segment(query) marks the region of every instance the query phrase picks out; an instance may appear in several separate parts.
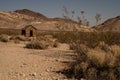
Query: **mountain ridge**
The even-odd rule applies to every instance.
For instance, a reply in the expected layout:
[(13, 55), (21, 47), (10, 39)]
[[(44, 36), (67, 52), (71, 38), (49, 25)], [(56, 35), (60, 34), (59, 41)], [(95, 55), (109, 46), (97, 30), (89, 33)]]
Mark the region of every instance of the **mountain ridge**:
[(73, 29), (75, 29), (79, 31), (90, 32), (95, 30), (91, 28), (83, 25), (78, 25), (78, 23), (77, 22), (70, 19), (58, 18), (49, 18), (40, 13), (36, 12), (26, 9), (20, 9), (22, 10), (8, 11), (10, 12), (0, 11), (0, 28), (7, 28), (16, 29), (20, 29), (26, 26), (27, 25), (31, 25), (35, 26), (38, 30), (46, 30), (59, 31), (58, 27), (66, 27), (67, 26), (66, 30), (65, 28), (64, 28), (66, 32), (67, 31), (73, 31)]
[(120, 32), (120, 16), (116, 16), (118, 17), (111, 18), (107, 20), (101, 24), (95, 27), (95, 29), (99, 30), (100, 31), (104, 31), (102, 32), (106, 31), (119, 32)]

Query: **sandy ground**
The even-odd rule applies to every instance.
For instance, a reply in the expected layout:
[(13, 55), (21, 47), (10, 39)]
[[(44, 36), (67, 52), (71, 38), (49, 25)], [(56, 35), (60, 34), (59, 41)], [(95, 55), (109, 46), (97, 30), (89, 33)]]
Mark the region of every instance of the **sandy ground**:
[(74, 56), (74, 54), (70, 51), (66, 49), (68, 49), (67, 45), (64, 44), (62, 45), (58, 48), (53, 48), (45, 50), (36, 50), (23, 48), (25, 47), (25, 43), (16, 44), (12, 42), (4, 43), (0, 42), (0, 80), (65, 80), (63, 79), (68, 80), (64, 75), (60, 73), (56, 73), (56, 71), (59, 71), (63, 69), (67, 68), (67, 64), (65, 63), (73, 61), (72, 56)]

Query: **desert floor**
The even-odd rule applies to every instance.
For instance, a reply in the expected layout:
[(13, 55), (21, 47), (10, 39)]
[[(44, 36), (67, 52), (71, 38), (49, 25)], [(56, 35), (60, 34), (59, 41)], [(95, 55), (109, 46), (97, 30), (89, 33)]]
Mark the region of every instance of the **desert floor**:
[(68, 50), (68, 45), (64, 44), (62, 44), (58, 47), (60, 48), (50, 48), (45, 50), (41, 50), (29, 49), (24, 48), (26, 43), (22, 42), (20, 44), (16, 44), (12, 42), (4, 43), (0, 42), (0, 80), (65, 80), (63, 79), (68, 80), (63, 74), (57, 72), (67, 68), (69, 66), (67, 66), (69, 62), (73, 61), (74, 53), (72, 51)]

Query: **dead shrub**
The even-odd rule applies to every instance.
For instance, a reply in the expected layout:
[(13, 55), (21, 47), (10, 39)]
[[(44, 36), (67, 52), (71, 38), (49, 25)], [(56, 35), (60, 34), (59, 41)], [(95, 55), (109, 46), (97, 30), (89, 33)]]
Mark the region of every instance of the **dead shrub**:
[(112, 51), (112, 53), (115, 57), (120, 56), (120, 46), (116, 45), (114, 45), (110, 46), (110, 47)]
[(88, 67), (88, 63), (84, 62), (80, 62), (82, 63), (76, 64), (73, 68), (73, 74), (75, 75), (72, 75), (76, 78), (85, 78), (86, 75), (85, 74)]
[(27, 44), (26, 43), (26, 48), (33, 49), (44, 49), (48, 48), (49, 45), (44, 41), (43, 40), (41, 41), (33, 41)]
[(111, 54), (115, 57), (115, 64), (116, 66), (120, 66), (120, 46), (116, 45), (112, 45), (114, 46), (111, 46), (112, 52)]
[(97, 72), (96, 68), (92, 67), (93, 68), (88, 68), (86, 72), (86, 79), (89, 80), (97, 80)]
[[(52, 35), (62, 43), (66, 43), (70, 44), (70, 49), (74, 50), (77, 56), (76, 57), (76, 61), (70, 64), (73, 64), (69, 66), (71, 67), (68, 71), (72, 72), (67, 74), (73, 75), (70, 77), (74, 77), (78, 79), (84, 78), (88, 80), (118, 80), (120, 79), (119, 74), (120, 76), (120, 47), (119, 49), (118, 45), (120, 45), (120, 33), (112, 32), (60, 32)], [(113, 45), (117, 45), (117, 46), (113, 46)], [(87, 64), (86, 66), (85, 68), (85, 64)]]
[(15, 44), (19, 44), (20, 42), (20, 40), (16, 39), (14, 41)]
[(40, 42), (39, 40), (39, 44), (41, 47), (41, 49), (45, 49), (48, 48), (49, 45), (50, 44), (45, 41), (41, 40)]
[(43, 36), (38, 36), (37, 39), (38, 41), (42, 41), (41, 40), (46, 42), (49, 46), (50, 47), (58, 47), (59, 43), (59, 42), (55, 37), (54, 39), (52, 35), (45, 35)]
[(110, 53), (112, 51), (109, 45), (107, 45), (104, 41), (100, 41), (98, 45), (95, 47), (102, 50), (108, 53)]
[(54, 37), (58, 39), (61, 43), (69, 43), (70, 45), (71, 41), (74, 42), (80, 40), (80, 43), (83, 44), (84, 44), (90, 48), (94, 48), (99, 45), (100, 41), (101, 41), (105, 42), (108, 46), (111, 45), (116, 45), (114, 44), (119, 45), (120, 45), (120, 36), (119, 38), (120, 34), (120, 33), (112, 32), (60, 32), (53, 34)]
[(17, 36), (12, 36), (11, 35), (10, 40), (17, 40), (15, 39), (22, 41), (26, 41), (28, 39), (24, 36), (20, 35), (15, 35)]
[(54, 35), (44, 35), (44, 37), (49, 39), (54, 37), (52, 36)]
[(116, 57), (111, 54), (112, 53), (107, 53), (105, 56), (105, 60), (104, 65), (110, 68), (114, 68), (116, 66), (115, 62), (116, 64)]
[(15, 38), (22, 41), (25, 41), (26, 39), (26, 37), (21, 35), (19, 35)]
[(54, 40), (53, 43), (53, 47), (58, 47), (59, 45), (59, 44), (58, 40)]
[[(98, 46), (100, 47), (94, 48), (89, 48), (83, 44), (82, 45), (78, 42), (73, 44), (72, 49), (74, 49), (75, 50), (77, 54), (76, 61), (74, 62), (69, 70), (72, 70), (69, 72), (73, 72), (71, 74), (73, 78), (79, 79), (83, 78), (89, 80), (119, 80), (120, 78), (119, 76), (120, 74), (120, 47), (115, 45), (113, 46), (108, 46), (108, 45), (104, 43), (100, 45)], [(110, 52), (109, 49), (107, 52), (105, 49), (107, 48), (110, 48)], [(105, 48), (104, 50), (103, 48), (101, 47), (105, 47)]]
[(90, 50), (89, 52), (88, 50), (87, 57), (89, 60), (91, 65), (92, 64), (94, 66), (98, 67), (103, 66), (105, 59), (105, 55), (106, 53), (102, 51), (98, 50), (100, 51), (94, 50)]
[(9, 40), (9, 36), (5, 34), (1, 34), (3, 35), (0, 35), (0, 41), (4, 42), (8, 42)]

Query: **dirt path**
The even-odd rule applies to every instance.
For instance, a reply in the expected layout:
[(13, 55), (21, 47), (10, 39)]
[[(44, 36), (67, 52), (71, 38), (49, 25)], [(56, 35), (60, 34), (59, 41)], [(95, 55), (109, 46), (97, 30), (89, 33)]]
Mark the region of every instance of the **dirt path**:
[(55, 49), (39, 50), (35, 50), (23, 48), (25, 46), (24, 43), (19, 44), (15, 44), (11, 42), (7, 43), (1, 43), (0, 41), (0, 80), (63, 80), (67, 78), (62, 74), (58, 73), (55, 72), (58, 71), (59, 71), (67, 67), (66, 63), (74, 60), (72, 60), (73, 53), (71, 53), (67, 51), (62, 49), (62, 48), (57, 49), (53, 48)]

